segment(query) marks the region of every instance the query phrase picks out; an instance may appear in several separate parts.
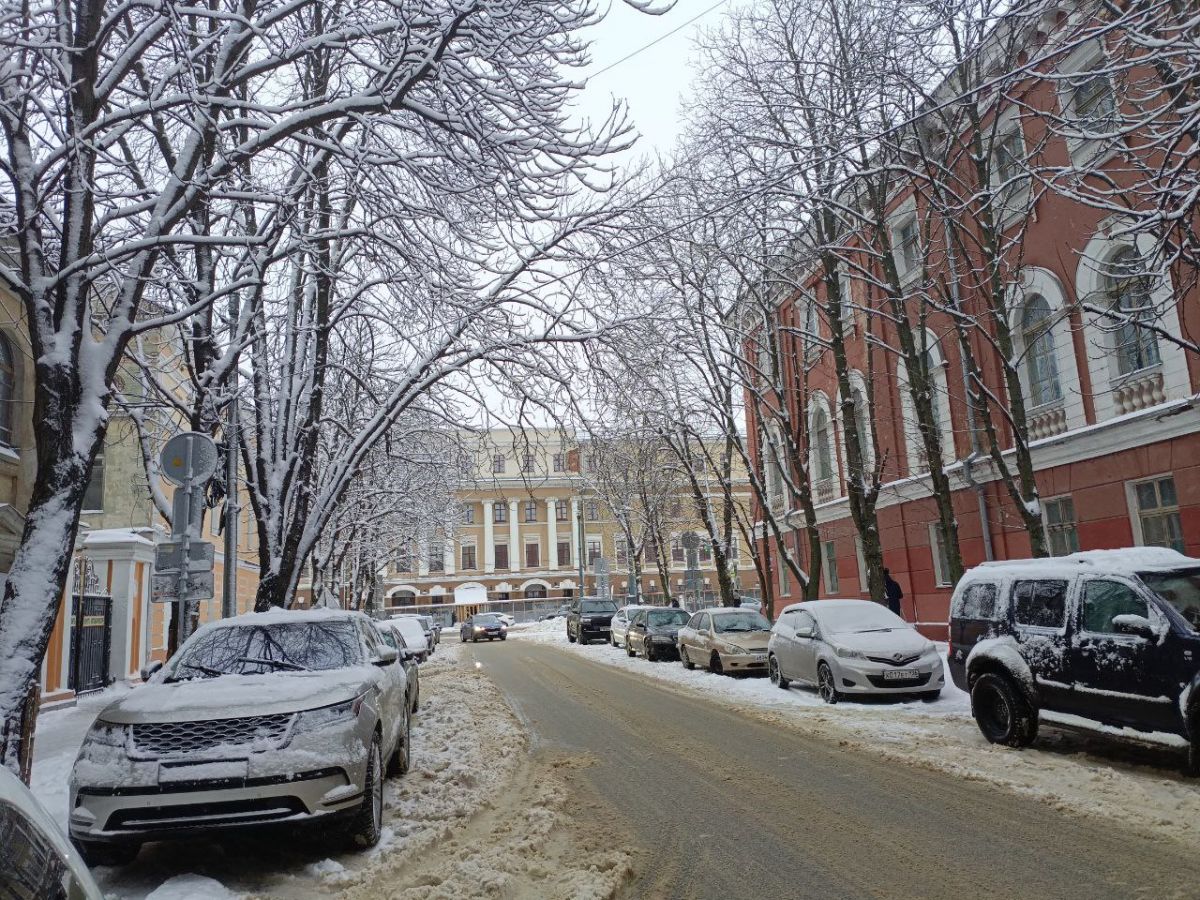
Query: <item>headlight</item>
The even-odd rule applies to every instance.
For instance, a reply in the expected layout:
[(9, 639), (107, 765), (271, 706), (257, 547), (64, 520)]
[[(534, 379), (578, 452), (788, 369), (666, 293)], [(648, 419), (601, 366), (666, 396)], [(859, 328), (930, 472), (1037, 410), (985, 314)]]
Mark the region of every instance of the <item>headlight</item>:
[(474, 631), (484, 631), (484, 627), (479, 625), (474, 625), (473, 628)]
[(725, 647), (724, 652), (731, 655), (743, 655), (748, 654), (751, 652), (737, 645), (730, 644)]
[(835, 651), (837, 657), (853, 659), (866, 659), (866, 655), (861, 651), (841, 646), (836, 646)]
[(327, 727), (354, 721), (360, 712), (366, 693), (351, 700), (302, 712), (297, 719), (294, 729), (294, 733), (309, 733), (321, 730)]
[(83, 746), (96, 745), (125, 748), (129, 734), (129, 726), (111, 723), (97, 719), (87, 733), (83, 742)]
[(926, 641), (925, 645), (921, 648), (921, 654), (923, 655), (931, 653), (936, 652), (936, 645), (931, 641)]
[(581, 617), (581, 623), (584, 624), (591, 624), (592, 622), (592, 618), (588, 617)]

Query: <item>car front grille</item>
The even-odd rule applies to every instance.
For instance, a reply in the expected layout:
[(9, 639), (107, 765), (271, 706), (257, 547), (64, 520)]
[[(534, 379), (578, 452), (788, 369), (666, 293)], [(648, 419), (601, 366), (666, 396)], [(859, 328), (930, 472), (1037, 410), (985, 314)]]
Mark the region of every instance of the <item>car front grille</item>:
[(906, 666), (914, 662), (920, 658), (920, 653), (898, 659), (894, 657), (870, 656), (866, 657), (871, 661), (876, 663), (898, 667)]
[(189, 722), (136, 724), (132, 726), (133, 755), (147, 757), (169, 757), (207, 751), (218, 747), (247, 746), (256, 750), (272, 750), (282, 746), (288, 734), (294, 713), (279, 714)]

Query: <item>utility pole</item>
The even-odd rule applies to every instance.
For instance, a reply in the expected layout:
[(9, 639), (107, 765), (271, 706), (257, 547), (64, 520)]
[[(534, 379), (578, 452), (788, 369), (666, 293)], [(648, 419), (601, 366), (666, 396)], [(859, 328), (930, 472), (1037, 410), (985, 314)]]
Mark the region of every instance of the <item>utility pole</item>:
[(585, 550), (583, 520), (583, 503), (581, 497), (581, 502), (576, 506), (577, 518), (576, 524), (578, 545), (579, 549), (577, 555), (578, 563), (579, 585), (579, 596), (582, 598), (585, 594), (585, 565), (584, 554)]
[[(238, 494), (239, 406), (237, 394), (238, 390), (238, 370), (236, 359), (231, 369), (229, 385), (233, 398), (228, 407), (225, 432), (226, 444), (226, 495), (224, 517), (222, 616), (228, 618), (238, 614), (237, 595), (238, 533), (240, 510)], [(236, 292), (231, 300), (231, 318), (235, 323), (238, 318), (238, 303)]]

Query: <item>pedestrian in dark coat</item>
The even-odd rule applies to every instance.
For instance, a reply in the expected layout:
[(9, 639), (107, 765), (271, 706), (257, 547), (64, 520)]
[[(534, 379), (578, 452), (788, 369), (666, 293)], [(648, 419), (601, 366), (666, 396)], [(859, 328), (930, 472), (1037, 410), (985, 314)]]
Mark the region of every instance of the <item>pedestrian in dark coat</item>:
[(885, 595), (888, 608), (897, 615), (903, 617), (902, 610), (901, 601), (904, 595), (902, 589), (899, 584), (890, 574), (889, 569), (883, 568)]

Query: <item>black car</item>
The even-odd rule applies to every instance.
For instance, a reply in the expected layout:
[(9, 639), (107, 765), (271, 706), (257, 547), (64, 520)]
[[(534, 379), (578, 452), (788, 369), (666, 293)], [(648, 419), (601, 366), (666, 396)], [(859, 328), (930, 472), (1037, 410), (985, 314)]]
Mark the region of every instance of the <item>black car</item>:
[(567, 637), (569, 642), (587, 643), (593, 639), (602, 638), (607, 640), (611, 627), (611, 619), (618, 609), (613, 601), (596, 598), (579, 598), (572, 603), (567, 614), (566, 623)]
[(627, 656), (633, 657), (640, 652), (648, 662), (666, 658), (678, 658), (677, 636), (680, 627), (688, 622), (691, 614), (682, 609), (666, 607), (664, 608), (639, 610), (631, 620), (626, 639)]
[(483, 639), (491, 641), (496, 639), (505, 640), (507, 635), (507, 627), (496, 613), (479, 613), (471, 616), (463, 622), (460, 631), (460, 638), (463, 643), (469, 641), (476, 642)]
[(1190, 740), (1188, 773), (1200, 775), (1200, 562), (1159, 547), (1085, 552), (1054, 559), (986, 563), (967, 572), (956, 587), (951, 608), (949, 666), (954, 683), (971, 694), (972, 711), (982, 732), (989, 742), (1024, 747), (1037, 738), (1039, 710), (1069, 713), (1112, 726), (1179, 734)]

